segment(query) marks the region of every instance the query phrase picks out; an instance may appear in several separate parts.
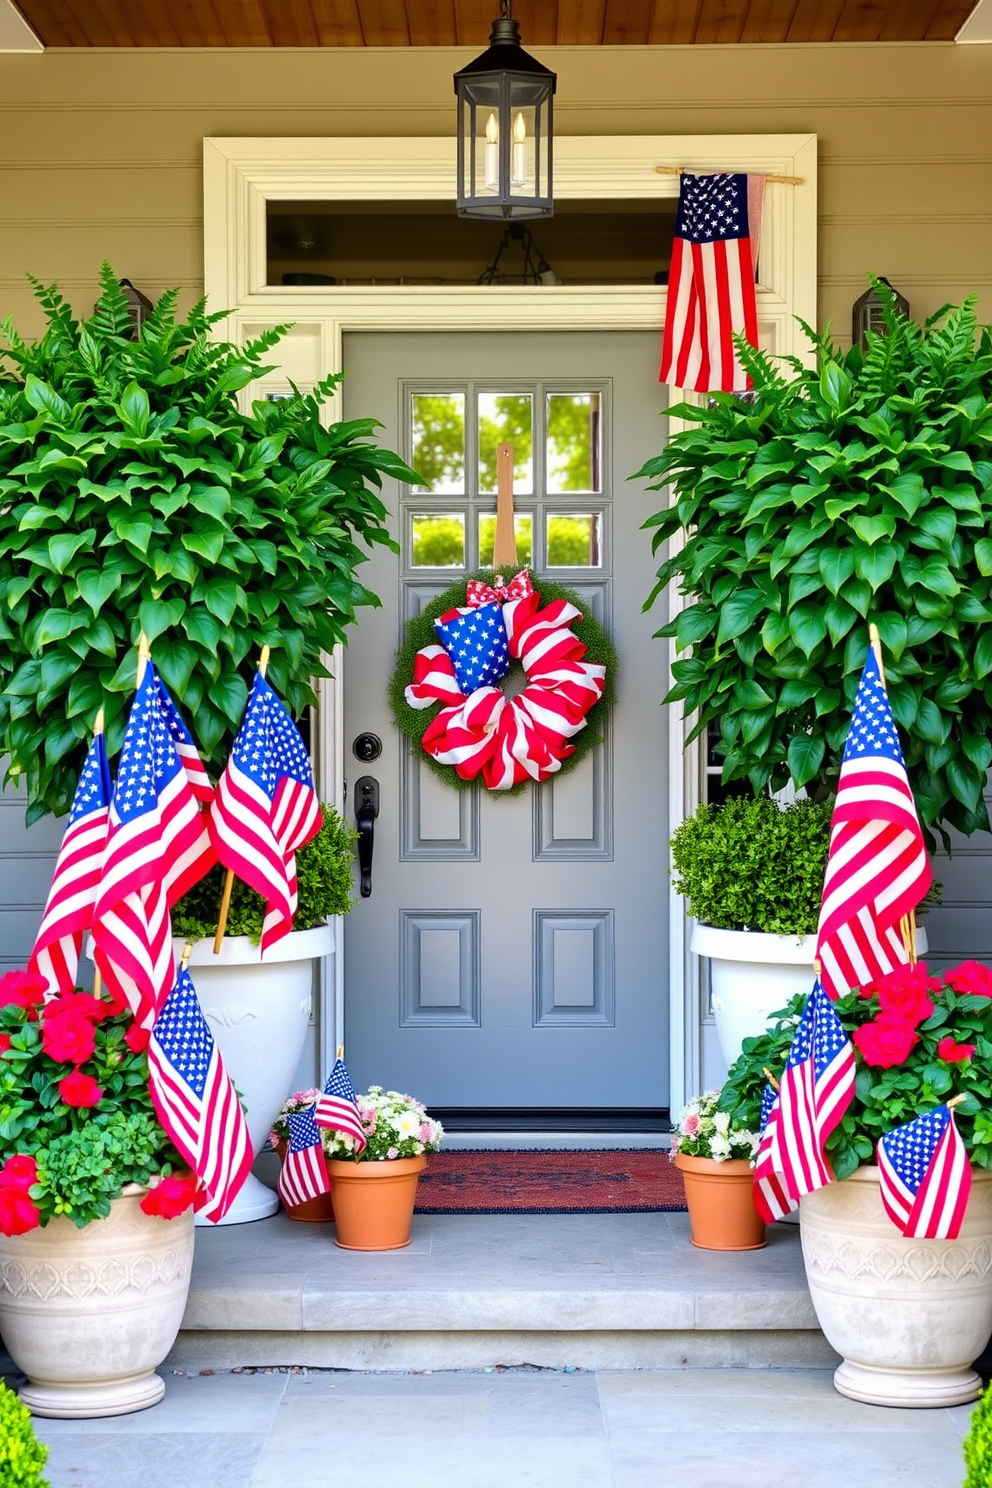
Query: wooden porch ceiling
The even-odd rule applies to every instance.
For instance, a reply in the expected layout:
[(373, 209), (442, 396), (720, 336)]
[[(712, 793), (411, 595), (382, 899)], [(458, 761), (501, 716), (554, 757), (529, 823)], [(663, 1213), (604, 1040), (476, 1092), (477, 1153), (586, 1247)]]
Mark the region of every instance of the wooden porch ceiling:
[[(15, 0), (28, 23), (45, 47), (258, 47), (485, 46), (498, 0)], [(518, 0), (515, 9), (526, 45), (574, 45), (952, 41), (976, 0)]]

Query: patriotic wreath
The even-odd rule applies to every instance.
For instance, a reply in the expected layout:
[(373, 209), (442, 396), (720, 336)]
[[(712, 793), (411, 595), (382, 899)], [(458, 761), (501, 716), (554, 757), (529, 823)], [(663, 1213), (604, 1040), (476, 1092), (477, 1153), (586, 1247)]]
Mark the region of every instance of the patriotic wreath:
[(526, 569), (508, 582), (490, 572), (479, 573), (448, 588), (409, 623), (389, 690), (396, 726), (423, 749), (434, 772), (453, 785), (468, 785), (479, 777), (490, 792), (517, 793), (530, 781), (540, 782), (574, 767), (602, 735), (588, 723), (602, 720), (613, 701), (616, 654), (606, 634), (577, 594), (544, 580), (537, 591)]

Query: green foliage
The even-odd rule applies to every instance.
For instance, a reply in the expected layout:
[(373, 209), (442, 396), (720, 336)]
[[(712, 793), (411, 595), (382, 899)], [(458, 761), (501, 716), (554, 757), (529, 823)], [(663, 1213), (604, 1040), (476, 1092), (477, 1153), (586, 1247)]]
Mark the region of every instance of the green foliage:
[[(150, 1178), (163, 1171), (162, 1155), (163, 1133), (153, 1113), (138, 1109), (104, 1114), (102, 1101), (83, 1126), (76, 1126), (53, 1139), (37, 1153), (39, 1184), (48, 1191), (52, 1203), (43, 1212), (67, 1215), (81, 1228), (92, 1219), (110, 1214), (111, 1200), (119, 1196), (125, 1182), (147, 1185)], [(175, 1167), (183, 1166), (177, 1157)]]
[[(324, 825), (316, 837), (297, 852), (296, 859), (299, 901), (293, 924), (294, 930), (306, 930), (322, 924), (332, 915), (347, 913), (351, 909), (352, 865), (357, 833), (344, 822), (333, 806), (325, 803), (323, 809)], [(176, 937), (195, 941), (215, 934), (226, 871), (218, 864), (178, 901), (172, 912), (173, 933)], [(260, 940), (265, 910), (264, 899), (236, 877), (233, 884), (226, 934), (247, 935), (257, 944)]]
[(294, 717), (315, 701), (310, 678), (328, 675), (322, 660), (354, 622), (357, 607), (379, 601), (354, 578), (370, 544), (390, 544), (379, 492), (383, 475), (416, 480), (399, 458), (373, 444), (374, 419), (323, 425), (322, 404), (339, 381), (331, 376), (308, 393), (240, 410), (237, 393), (268, 370), (263, 361), (286, 328), (268, 331), (241, 348), (209, 338), (220, 314), (207, 314), (201, 301), (182, 322), (176, 319), (177, 291), (167, 291), (132, 342), (122, 292), (105, 264), (100, 298), (91, 319), (77, 323), (58, 291), (33, 282), (49, 326), (37, 344), (25, 344), (8, 321), (0, 327), (13, 375), (0, 376), (0, 747), (11, 756), (10, 773), (27, 781), (29, 821), (68, 809), (97, 709), (105, 706), (110, 753), (119, 749), (135, 675), (135, 646), (142, 627), (152, 641), (156, 664), (186, 715), (209, 768), (220, 769), (243, 710), (260, 645), (273, 647), (268, 676)]
[[(389, 699), (395, 722), (402, 733), (418, 746), (426, 728), (440, 710), (441, 704), (420, 710), (410, 708), (403, 693), (413, 677), (414, 657), (419, 650), (438, 641), (433, 622), (451, 608), (464, 604), (466, 583), (471, 578), (492, 582), (492, 568), (464, 576), (424, 607), (420, 614), (407, 623), (405, 640), (397, 655), (397, 664), (389, 685)], [(587, 646), (586, 660), (606, 665), (605, 692), (587, 716), (587, 726), (573, 737), (575, 752), (565, 760), (555, 778), (560, 778), (575, 766), (603, 738), (595, 725), (612, 708), (616, 695), (617, 653), (606, 633), (590, 613), (587, 604), (573, 591), (543, 579), (535, 580), (535, 589), (539, 591), (544, 605), (562, 599), (576, 605), (583, 617), (573, 622), (573, 631)], [(423, 758), (438, 777), (456, 789), (472, 788), (476, 782), (462, 779), (451, 766), (441, 764), (426, 753)], [(507, 798), (518, 795), (528, 786), (526, 780), (508, 790), (491, 794)], [(519, 662), (513, 661), (504, 686), (522, 672)]]
[(48, 1448), (40, 1442), (35, 1434), (30, 1413), (13, 1392), (0, 1381), (0, 1483), (5, 1488), (50, 1488), (49, 1480), (41, 1476), (48, 1454)]
[(700, 713), (700, 729), (718, 721), (724, 781), (748, 778), (756, 792), (791, 780), (823, 797), (833, 788), (872, 620), (880, 626), (890, 695), (918, 807), (928, 829), (972, 832), (990, 827), (982, 790), (992, 755), (992, 586), (992, 328), (977, 325), (974, 298), (919, 327), (895, 313), (890, 290), (880, 283), (889, 334), (869, 335), (867, 353), (843, 352), (807, 328), (816, 356), (812, 369), (789, 358), (792, 377), (783, 376), (766, 353), (741, 348), (756, 388), (753, 404), (719, 394), (706, 409), (681, 404), (670, 412), (692, 423), (638, 473), (658, 489), (671, 486), (671, 503), (648, 520), (656, 553), (676, 534), (685, 533), (685, 545), (662, 563), (648, 606), (675, 581), (691, 603), (657, 635), (674, 637), (680, 652), (667, 698)]
[(741, 1053), (731, 1067), (720, 1090), (718, 1109), (728, 1112), (734, 1127), (760, 1131), (762, 1097), (768, 1078), (766, 1071), (771, 1071), (778, 1078), (784, 1066), (807, 995), (800, 994), (791, 1000), (787, 1007), (771, 1016), (767, 1031), (759, 1037), (745, 1038)]
[(671, 842), (676, 890), (687, 898), (689, 913), (702, 922), (722, 929), (745, 929), (785, 935), (811, 934), (817, 926), (829, 838), (831, 803), (800, 800), (784, 808), (768, 797), (732, 798), (720, 805), (703, 805), (677, 828)]
[(988, 1488), (992, 1481), (992, 1386), (990, 1386), (978, 1402), (971, 1416), (969, 1428), (963, 1444), (964, 1457), (967, 1473), (963, 1488)]

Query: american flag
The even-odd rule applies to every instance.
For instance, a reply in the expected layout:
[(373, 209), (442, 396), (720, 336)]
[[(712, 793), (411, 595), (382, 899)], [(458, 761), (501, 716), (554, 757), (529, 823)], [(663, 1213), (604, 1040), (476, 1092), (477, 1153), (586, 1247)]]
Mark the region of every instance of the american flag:
[(76, 791), (41, 924), (27, 967), (47, 982), (47, 997), (70, 993), (74, 988), (84, 933), (90, 928), (107, 839), (112, 787), (105, 738), (102, 732), (92, 739)]
[(299, 731), (259, 671), (255, 676), (245, 715), (217, 790), (210, 818), (211, 837), (219, 860), (267, 901), (261, 941), (262, 952), (290, 932), (297, 903), (295, 851), (319, 832), (323, 821), (320, 802), (315, 790), (310, 762)]
[(699, 392), (747, 390), (752, 383), (740, 365), (732, 335), (741, 333), (752, 346), (758, 346), (755, 277), (764, 177), (739, 174), (694, 175), (682, 173), (668, 286), (660, 381)]
[[(194, 748), (168, 693), (149, 660), (130, 713), (110, 811), (108, 838), (92, 925), (95, 959), (106, 983), (117, 998), (126, 1001), (141, 1024), (148, 1028), (173, 985), (175, 969), (169, 910), (181, 894), (203, 877), (215, 860), (200, 805), (211, 790), (201, 767), (192, 766), (188, 751)], [(176, 741), (180, 731), (188, 741), (181, 756)]]
[(244, 1112), (202, 1010), (188, 969), (182, 968), (156, 1019), (148, 1048), (149, 1090), (161, 1125), (200, 1181), (205, 1199), (198, 1200), (197, 1206), (209, 1221), (216, 1222), (224, 1217), (250, 1171), (253, 1155)]
[(858, 690), (838, 783), (818, 929), (817, 948), (823, 984), (832, 999), (867, 984), (910, 960), (897, 926), (900, 918), (913, 910), (930, 887), (932, 875), (889, 701), (874, 652), (870, 648)]
[(289, 1146), (281, 1168), (277, 1188), (280, 1196), (287, 1207), (292, 1207), (329, 1192), (331, 1187), (321, 1143), (321, 1133), (314, 1120), (314, 1106), (301, 1112), (288, 1114), (287, 1118), (290, 1134)]
[(494, 685), (505, 676), (509, 668), (508, 640), (500, 604), (486, 603), (480, 607), (449, 611), (435, 622), (435, 628), (452, 661), (458, 686), (466, 698), (478, 688)]
[(780, 1086), (778, 1113), (773, 1127), (772, 1160), (774, 1171), (781, 1174), (785, 1191), (796, 1200), (833, 1180), (825, 1155), (825, 1141), (843, 1116), (853, 1096), (855, 1083), (855, 1057), (853, 1048), (818, 978), (800, 1017)]
[(776, 1147), (776, 1131), (779, 1114), (778, 1097), (771, 1084), (766, 1084), (762, 1099), (760, 1126), (760, 1139), (754, 1167), (753, 1196), (756, 1208), (766, 1223), (772, 1223), (797, 1208), (797, 1201), (788, 1194), (780, 1174), (775, 1171)]
[(901, 1233), (908, 1238), (956, 1239), (960, 1232), (970, 1192), (972, 1175), (967, 1151), (956, 1128), (953, 1113), (945, 1103), (886, 1134), (878, 1143), (877, 1154), (880, 1171), (880, 1191), (884, 1208)]
[(325, 1084), (323, 1092), (316, 1102), (314, 1117), (316, 1124), (355, 1138), (356, 1152), (361, 1152), (366, 1145), (366, 1138), (358, 1108), (357, 1097), (344, 1061), (338, 1057)]

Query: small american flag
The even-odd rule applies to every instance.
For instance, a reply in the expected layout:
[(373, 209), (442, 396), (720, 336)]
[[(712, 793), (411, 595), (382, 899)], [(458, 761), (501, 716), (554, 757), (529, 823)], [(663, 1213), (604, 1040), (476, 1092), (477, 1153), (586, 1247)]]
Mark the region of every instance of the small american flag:
[(357, 1098), (344, 1059), (338, 1058), (335, 1063), (315, 1107), (314, 1118), (318, 1125), (355, 1138), (355, 1153), (361, 1152), (366, 1145), (366, 1138), (357, 1102)]
[(932, 875), (889, 701), (873, 649), (869, 651), (857, 694), (838, 784), (818, 929), (817, 948), (824, 988), (834, 999), (908, 962), (909, 956), (898, 930), (899, 919), (912, 911), (929, 889)]
[(752, 382), (741, 366), (733, 342), (734, 333), (742, 334), (753, 347), (758, 345), (755, 277), (764, 177), (739, 174), (694, 175), (682, 173), (669, 278), (660, 381), (699, 392), (747, 390)]
[(215, 861), (200, 804), (209, 788), (194, 782), (199, 773), (177, 749), (176, 732), (185, 730), (168, 693), (149, 660), (130, 713), (110, 811), (108, 838), (92, 925), (95, 959), (106, 983), (117, 998), (127, 1003), (142, 1026), (149, 1027), (176, 980), (169, 910), (181, 894), (201, 879)]
[(509, 668), (508, 638), (500, 604), (486, 603), (480, 607), (449, 611), (435, 622), (435, 629), (451, 659), (459, 688), (466, 697), (479, 688), (494, 685), (505, 676)]
[(224, 1217), (251, 1169), (253, 1153), (244, 1113), (202, 1010), (189, 971), (181, 967), (173, 987), (156, 1018), (148, 1048), (149, 1090), (161, 1125), (192, 1170), (200, 1177), (204, 1197), (197, 1204), (207, 1219), (215, 1223)]
[(245, 715), (217, 791), (210, 819), (211, 837), (219, 860), (267, 901), (261, 941), (262, 952), (290, 932), (297, 903), (295, 852), (320, 831), (323, 819), (310, 762), (299, 731), (259, 671), (255, 676)]
[(287, 1207), (292, 1207), (329, 1192), (331, 1187), (321, 1143), (321, 1133), (314, 1120), (314, 1106), (303, 1111), (289, 1114), (287, 1118), (290, 1134), (289, 1146), (278, 1179), (278, 1193)]
[(104, 734), (100, 733), (92, 739), (76, 791), (38, 935), (27, 968), (43, 977), (47, 984), (47, 997), (70, 993), (75, 985), (83, 936), (91, 925), (107, 839), (112, 786)]
[(822, 985), (817, 978), (797, 1027), (780, 1086), (778, 1114), (773, 1129), (773, 1170), (782, 1175), (784, 1190), (795, 1200), (833, 1180), (825, 1155), (825, 1141), (843, 1116), (853, 1096), (855, 1083), (855, 1057), (853, 1048)]
[(759, 1144), (754, 1167), (753, 1196), (756, 1208), (766, 1223), (772, 1223), (797, 1208), (797, 1202), (787, 1192), (781, 1175), (775, 1170), (776, 1150), (776, 1131), (779, 1114), (778, 1097), (771, 1084), (767, 1084), (762, 1097)]
[(878, 1143), (877, 1153), (880, 1172), (880, 1191), (884, 1208), (901, 1233), (908, 1238), (956, 1239), (960, 1232), (971, 1187), (972, 1173), (967, 1151), (956, 1128), (953, 1113), (945, 1103), (933, 1110), (889, 1132)]

